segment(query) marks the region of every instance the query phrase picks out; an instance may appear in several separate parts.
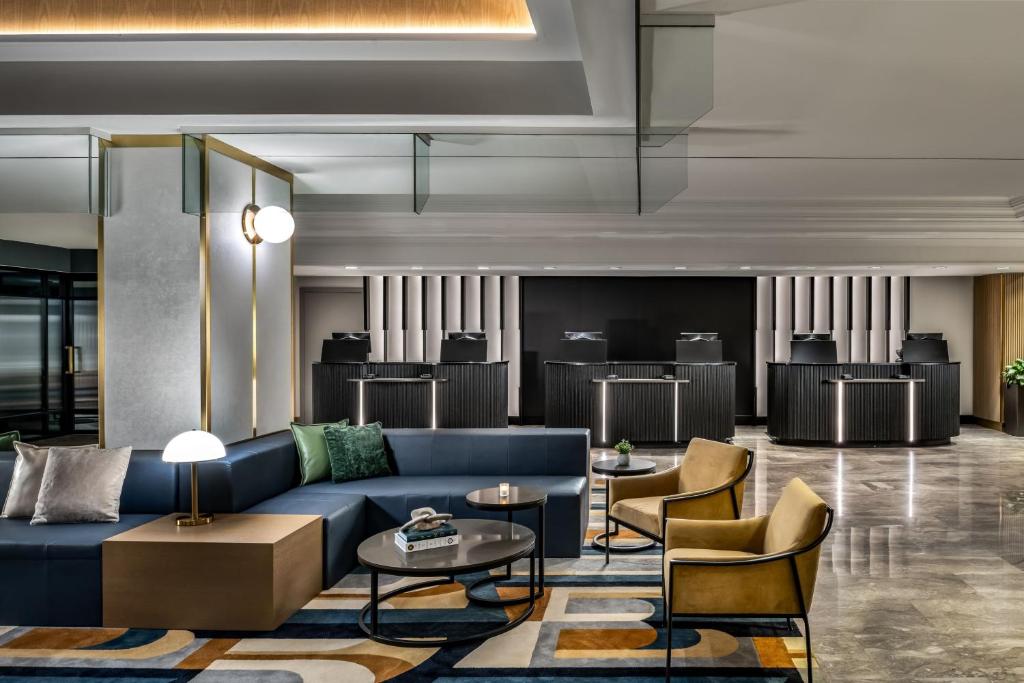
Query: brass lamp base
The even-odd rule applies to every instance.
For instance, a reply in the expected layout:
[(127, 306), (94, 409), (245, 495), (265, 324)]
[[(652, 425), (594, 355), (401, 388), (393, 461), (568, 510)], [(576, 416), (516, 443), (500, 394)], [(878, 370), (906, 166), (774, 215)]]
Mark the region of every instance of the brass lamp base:
[(176, 525), (180, 527), (190, 527), (206, 525), (212, 523), (214, 518), (212, 514), (208, 513), (201, 513), (194, 517), (189, 515), (180, 516), (176, 520)]

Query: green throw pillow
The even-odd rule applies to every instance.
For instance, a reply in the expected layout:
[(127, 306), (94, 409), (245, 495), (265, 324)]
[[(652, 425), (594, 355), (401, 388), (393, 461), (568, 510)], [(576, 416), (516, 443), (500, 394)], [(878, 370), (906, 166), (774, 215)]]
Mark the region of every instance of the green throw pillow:
[(306, 425), (295, 423), (291, 423), (291, 429), (299, 456), (299, 462), (301, 475), (300, 486), (313, 483), (331, 477), (331, 464), (324, 433), (325, 427), (330, 426), (346, 427), (350, 422), (346, 419), (336, 423), (326, 423)]
[(343, 427), (327, 426), (324, 430), (329, 455), (333, 481), (337, 483), (354, 480), (391, 475), (382, 437), (380, 422), (369, 425)]
[(12, 432), (0, 433), (0, 451), (14, 451), (14, 441), (21, 441), (20, 431), (10, 431)]

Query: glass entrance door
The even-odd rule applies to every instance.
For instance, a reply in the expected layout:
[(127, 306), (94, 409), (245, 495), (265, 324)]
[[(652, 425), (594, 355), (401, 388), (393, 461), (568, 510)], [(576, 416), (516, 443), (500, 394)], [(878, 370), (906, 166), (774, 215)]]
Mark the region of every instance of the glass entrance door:
[(95, 275), (76, 275), (4, 268), (0, 272), (0, 431), (17, 430), (28, 440), (77, 433), (98, 433), (98, 314)]

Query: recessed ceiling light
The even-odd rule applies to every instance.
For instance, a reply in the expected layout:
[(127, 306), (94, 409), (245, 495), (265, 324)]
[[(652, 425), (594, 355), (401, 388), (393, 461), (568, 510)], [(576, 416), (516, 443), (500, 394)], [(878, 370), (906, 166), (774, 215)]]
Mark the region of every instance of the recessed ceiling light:
[(753, 267), (749, 266), (740, 266), (739, 269), (745, 271), (749, 271)]
[(933, 269), (938, 270), (946, 270), (947, 268), (947, 266), (934, 266)]
[(360, 267), (353, 265), (347, 265), (343, 267), (346, 270), (356, 270)]
[(622, 269), (618, 266), (612, 266), (611, 265), (610, 270), (620, 270)]
[(1009, 270), (1011, 268), (1008, 266), (1000, 266), (996, 268), (996, 270), (1003, 271)]
[(411, 270), (415, 271), (419, 271), (423, 270), (423, 267), (421, 266), (411, 266)]
[(477, 266), (477, 270), (486, 271), (486, 270), (490, 270), (490, 267), (488, 266)]
[(677, 266), (673, 269), (681, 271), (687, 270), (687, 266)]
[(881, 268), (881, 266), (870, 266), (870, 269), (873, 270), (880, 270)]
[(544, 270), (555, 270), (557, 269), (556, 266), (546, 266), (545, 265)]

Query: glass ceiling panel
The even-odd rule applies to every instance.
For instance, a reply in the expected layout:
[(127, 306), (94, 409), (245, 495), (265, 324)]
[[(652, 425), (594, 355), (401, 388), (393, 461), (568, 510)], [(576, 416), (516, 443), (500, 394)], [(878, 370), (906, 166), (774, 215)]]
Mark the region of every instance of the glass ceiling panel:
[(635, 135), (434, 134), (430, 136), (429, 175), (430, 196), (424, 207), (424, 212), (526, 212), (549, 213), (573, 212), (602, 213), (636, 213), (638, 200)]
[(100, 148), (98, 138), (85, 134), (63, 134), (59, 135), (0, 135), (0, 213), (86, 213), (95, 214), (100, 211), (99, 182), (99, 160)]

